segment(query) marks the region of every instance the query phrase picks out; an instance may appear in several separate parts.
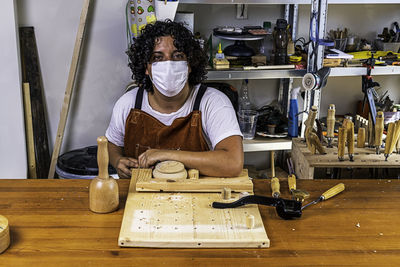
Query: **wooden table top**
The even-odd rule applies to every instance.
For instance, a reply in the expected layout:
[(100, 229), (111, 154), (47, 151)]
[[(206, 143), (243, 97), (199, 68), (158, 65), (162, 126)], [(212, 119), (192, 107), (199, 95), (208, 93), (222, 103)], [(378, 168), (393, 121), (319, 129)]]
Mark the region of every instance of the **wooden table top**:
[[(127, 265), (156, 266), (160, 265), (175, 266), (197, 265), (206, 266), (259, 266), (268, 264), (279, 265), (368, 265), (376, 266), (399, 265), (400, 258), (400, 180), (298, 180), (297, 188), (310, 191), (311, 199), (317, 198), (327, 189), (340, 182), (346, 183), (346, 190), (334, 198), (305, 209), (302, 218), (288, 221), (279, 218), (272, 207), (260, 206), (260, 210), (271, 244), (271, 248), (257, 249), (165, 249), (141, 248), (120, 248), (117, 243), (129, 184), (129, 180), (118, 180), (120, 191), (120, 207), (118, 211), (108, 214), (94, 214), (88, 210), (88, 180), (0, 180), (0, 214), (8, 218), (11, 232), (11, 245), (0, 257), (0, 266), (51, 266), (98, 266), (111, 265), (116, 266)], [(269, 180), (255, 180), (256, 194), (270, 195)], [(283, 197), (289, 197), (286, 181), (281, 181), (281, 189)]]

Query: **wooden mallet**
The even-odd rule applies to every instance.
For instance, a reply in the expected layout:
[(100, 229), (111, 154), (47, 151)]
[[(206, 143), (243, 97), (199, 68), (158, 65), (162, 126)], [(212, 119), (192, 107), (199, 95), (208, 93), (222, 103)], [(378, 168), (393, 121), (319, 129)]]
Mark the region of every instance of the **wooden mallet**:
[(119, 203), (119, 195), (118, 184), (113, 178), (109, 176), (108, 169), (109, 160), (108, 149), (108, 141), (105, 135), (97, 138), (98, 147), (97, 158), (99, 170), (99, 175), (91, 181), (89, 192), (89, 198), (90, 210), (97, 213), (109, 213), (114, 211), (118, 209)]

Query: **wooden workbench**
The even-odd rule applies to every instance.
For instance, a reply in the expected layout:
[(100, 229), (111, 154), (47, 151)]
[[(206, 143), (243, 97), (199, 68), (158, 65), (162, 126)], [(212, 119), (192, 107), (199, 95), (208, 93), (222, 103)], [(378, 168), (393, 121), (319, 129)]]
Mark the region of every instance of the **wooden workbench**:
[[(90, 181), (84, 180), (0, 180), (0, 213), (8, 218), (11, 232), (11, 246), (0, 257), (0, 266), (137, 266), (187, 266), (191, 265), (204, 266), (230, 266), (307, 265), (344, 265), (397, 266), (400, 261), (400, 180), (339, 180), (346, 184), (346, 190), (334, 198), (304, 210), (302, 218), (290, 221), (284, 221), (275, 214), (275, 208), (260, 206), (260, 210), (271, 244), (270, 248), (258, 249), (176, 249), (124, 248), (118, 247), (118, 240), (129, 181), (125, 180), (118, 181), (120, 189), (120, 210), (110, 214), (94, 214), (88, 210), (88, 186)], [(299, 180), (297, 188), (309, 190), (312, 199), (316, 198), (324, 191), (339, 182), (338, 180)], [(257, 194), (270, 195), (269, 180), (255, 180), (255, 190)], [(283, 196), (288, 197), (286, 181), (281, 181), (281, 189)]]

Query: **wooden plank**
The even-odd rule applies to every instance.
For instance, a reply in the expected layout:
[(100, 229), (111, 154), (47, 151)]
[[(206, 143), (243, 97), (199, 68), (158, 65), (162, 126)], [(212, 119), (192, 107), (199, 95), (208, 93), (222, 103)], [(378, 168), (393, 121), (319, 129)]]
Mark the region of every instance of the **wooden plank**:
[(20, 27), (20, 46), (21, 54), (22, 76), (23, 82), (29, 83), (30, 89), (30, 95), (32, 119), (32, 125), (34, 140), (36, 168), (36, 175), (40, 178), (45, 178), (48, 172), (50, 163), (50, 155), (49, 151), (47, 130), (45, 112), (45, 107), (43, 95), (43, 90), (41, 74), (37, 48), (36, 43), (34, 29), (33, 27)]
[(36, 169), (35, 151), (34, 144), (34, 138), (32, 122), (32, 114), (30, 96), (30, 90), (29, 83), (24, 83), (23, 86), (24, 111), (25, 123), (25, 127), (27, 147), (28, 169), (28, 177), (31, 178), (37, 178)]
[[(218, 193), (162, 193), (136, 192), (136, 182), (140, 176), (145, 176), (148, 171), (141, 169), (133, 173), (130, 185), (118, 242), (120, 246), (127, 247), (197, 248), (218, 248), (243, 247), (264, 248), (270, 245), (257, 205), (249, 205), (233, 209), (215, 209), (210, 206), (213, 201), (224, 201)], [(248, 215), (254, 215), (255, 225), (251, 230), (246, 227), (246, 219)], [(236, 192), (229, 201), (233, 201), (240, 196)]]
[[(301, 142), (299, 138), (298, 142), (292, 142), (292, 158), (293, 160), (296, 177), (299, 179), (313, 179), (314, 173), (314, 168), (310, 166), (308, 162), (304, 156), (304, 153), (300, 150), (299, 145), (302, 141)], [(302, 143), (307, 150), (308, 150), (306, 143), (304, 143), (306, 142)]]
[(253, 184), (248, 175), (248, 171), (244, 168), (240, 176), (231, 178), (206, 177), (202, 176), (198, 179), (191, 179), (169, 180), (152, 178), (152, 169), (132, 169), (133, 176), (138, 176), (136, 187), (136, 191), (153, 191), (176, 192), (220, 192), (224, 188), (229, 188), (235, 192), (253, 192)]
[(56, 164), (60, 151), (65, 129), (67, 119), (69, 110), (72, 93), (75, 82), (76, 74), (83, 42), (83, 39), (87, 22), (87, 16), (91, 0), (84, 0), (83, 7), (81, 13), (79, 26), (78, 31), (76, 37), (70, 69), (68, 78), (64, 97), (64, 101), (62, 107), (55, 143), (53, 150), (50, 167), (48, 174), (48, 179), (54, 178)]

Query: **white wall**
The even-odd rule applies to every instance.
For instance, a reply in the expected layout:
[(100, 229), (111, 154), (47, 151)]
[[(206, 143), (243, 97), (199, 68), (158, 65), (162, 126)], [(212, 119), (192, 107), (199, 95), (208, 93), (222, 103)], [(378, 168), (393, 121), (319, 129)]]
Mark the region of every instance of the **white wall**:
[[(90, 21), (84, 44), (77, 85), (74, 92), (63, 144), (61, 152), (94, 144), (97, 136), (104, 134), (109, 121), (114, 103), (123, 92), (130, 81), (131, 72), (127, 66), (124, 8), (127, 0), (96, 0), (89, 16)], [(17, 0), (20, 26), (34, 26), (35, 30), (43, 79), (44, 93), (46, 99), (50, 148), (52, 149), (57, 129), (76, 34), (83, 0), (58, 1), (50, 0)], [(399, 20), (400, 5), (329, 5), (328, 29), (346, 26), (353, 32), (372, 38), (385, 27), (395, 20)], [(207, 38), (215, 26), (230, 25), (261, 25), (263, 21), (274, 21), (283, 16), (283, 5), (249, 6), (248, 20), (235, 20), (235, 5), (196, 5), (188, 4), (179, 6), (180, 10), (195, 11), (195, 31), (199, 31)], [(352, 78), (330, 78), (327, 87), (323, 89), (322, 112), (328, 103), (337, 103), (338, 113), (351, 111), (356, 100), (362, 98), (360, 77)], [(250, 81), (251, 98), (258, 107), (267, 104), (277, 97), (278, 79)], [(400, 101), (399, 85), (400, 77), (376, 77), (383, 87), (394, 89), (390, 92), (396, 101)], [(300, 10), (299, 35), (307, 37), (310, 5), (301, 5)], [(240, 81), (233, 81), (234, 85), (240, 89)], [(296, 79), (294, 84), (299, 84), (301, 79)], [(264, 152), (259, 158), (266, 157)], [(342, 97), (351, 92), (349, 97)]]
[[(127, 65), (125, 27), (125, 0), (112, 1), (102, 0), (95, 0), (92, 4), (85, 40), (81, 56), (76, 85), (74, 89), (68, 120), (66, 127), (61, 153), (74, 149), (96, 144), (96, 137), (104, 134), (109, 121), (114, 103), (124, 92), (126, 86), (130, 81), (130, 71)], [(44, 0), (18, 0), (19, 22), (20, 26), (33, 26), (35, 30), (43, 80), (44, 94), (46, 99), (49, 137), (49, 144), (52, 151), (56, 134), (68, 76), (83, 0), (62, 1)]]
[(0, 41), (1, 45), (0, 54), (0, 61), (2, 65), (0, 72), (0, 89), (1, 91), (0, 104), (0, 178), (26, 178), (27, 174), (27, 163), (25, 141), (21, 83), (19, 52), (19, 41), (16, 22), (15, 1), (11, 0), (3, 0), (1, 4), (0, 15), (1, 20), (0, 27)]

